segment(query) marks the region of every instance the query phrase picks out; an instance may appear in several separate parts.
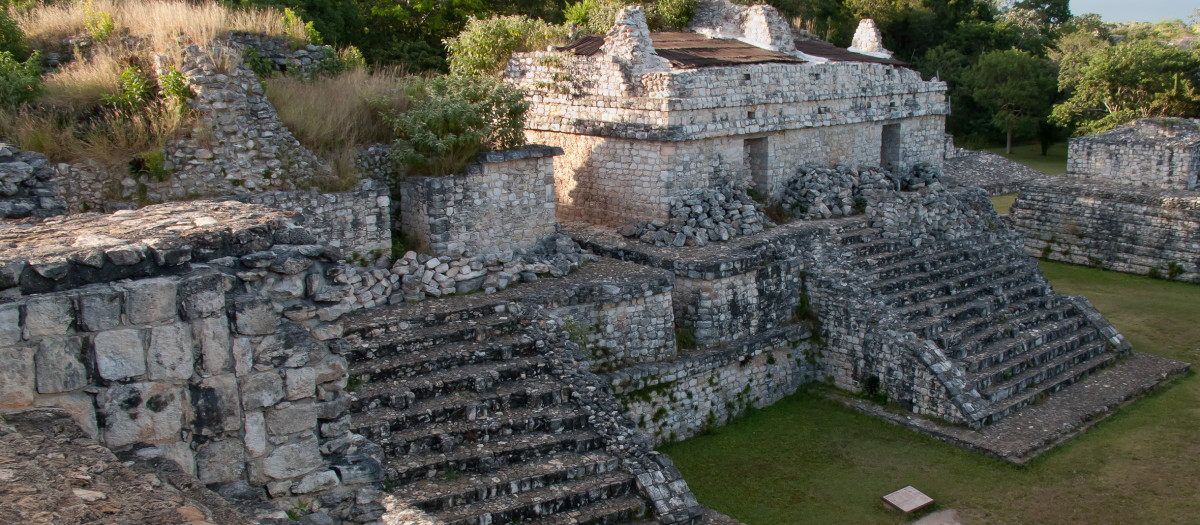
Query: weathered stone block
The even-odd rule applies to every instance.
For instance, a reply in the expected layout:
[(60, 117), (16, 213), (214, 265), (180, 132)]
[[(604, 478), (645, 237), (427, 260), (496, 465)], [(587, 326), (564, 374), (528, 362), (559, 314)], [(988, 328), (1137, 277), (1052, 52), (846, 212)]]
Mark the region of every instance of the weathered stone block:
[(267, 427), (270, 435), (277, 436), (294, 434), (298, 432), (315, 430), (317, 426), (317, 407), (312, 401), (299, 403), (294, 403), (289, 406), (268, 411), (266, 417)]
[(0, 348), (0, 410), (27, 408), (33, 406), (33, 402), (35, 390), (35, 372), (34, 361), (35, 349), (31, 347), (17, 347), (7, 346)]
[(267, 442), (265, 422), (265, 418), (261, 412), (256, 411), (245, 413), (244, 422), (244, 442), (248, 453), (251, 457), (256, 458), (263, 456), (267, 450)]
[(345, 358), (337, 355), (329, 355), (319, 363), (313, 366), (315, 374), (315, 382), (318, 384), (323, 384), (331, 382), (339, 382), (344, 381), (347, 377), (347, 363)]
[(145, 324), (163, 321), (175, 318), (177, 307), (177, 283), (173, 280), (166, 278), (153, 278), (129, 282), (123, 285), (127, 297), (125, 305), (127, 319), (130, 324)]
[(20, 313), (18, 304), (14, 303), (0, 304), (0, 345), (15, 345), (22, 339), (22, 332), (20, 324)]
[(180, 387), (163, 383), (132, 383), (112, 386), (102, 392), (99, 397), (100, 412), (103, 416), (104, 424), (102, 431), (105, 444), (112, 448), (121, 447), (137, 443), (153, 443), (179, 440), (183, 421), (183, 393)]
[(149, 378), (156, 381), (167, 380), (185, 380), (192, 376), (194, 365), (193, 345), (190, 327), (182, 323), (168, 325), (151, 328), (149, 348), (146, 357), (148, 374)]
[(221, 316), (198, 319), (192, 322), (193, 334), (198, 344), (205, 373), (214, 374), (229, 370), (232, 363), (231, 340), (227, 317)]
[(237, 431), (242, 425), (239, 394), (236, 378), (231, 374), (223, 374), (206, 378), (197, 384), (190, 386), (190, 395), (193, 411), (193, 430), (200, 435), (214, 435), (223, 431)]
[(223, 316), (225, 305), (225, 293), (232, 285), (227, 276), (217, 273), (205, 273), (189, 276), (179, 283), (178, 290), (180, 306), (185, 319), (192, 320), (219, 315)]
[(65, 392), (82, 388), (88, 384), (87, 370), (81, 359), (81, 351), (82, 343), (79, 338), (68, 338), (57, 337), (44, 339), (40, 342), (35, 358), (38, 392), (44, 394)]
[(67, 334), (70, 329), (73, 321), (73, 317), (71, 301), (64, 295), (55, 294), (51, 295), (33, 296), (27, 300), (26, 307), (24, 337), (30, 340), (41, 337)]
[(313, 396), (316, 388), (316, 373), (313, 368), (307, 367), (302, 368), (292, 369), (287, 370), (286, 377), (286, 391), (288, 400), (297, 400)]
[(252, 372), (254, 363), (254, 342), (248, 337), (237, 336), (233, 338), (232, 350), (233, 364), (235, 373), (238, 377), (242, 377)]
[(79, 297), (79, 317), (78, 322), (80, 330), (93, 331), (109, 330), (119, 325), (121, 321), (122, 307), (122, 294), (114, 289), (104, 286), (89, 290)]
[(247, 411), (265, 407), (271, 407), (283, 399), (283, 382), (278, 373), (272, 371), (266, 372), (254, 373), (241, 378), (240, 383), (242, 395), (242, 408)]
[(79, 426), (88, 436), (94, 439), (99, 436), (94, 397), (84, 392), (70, 392), (70, 393), (47, 395), (39, 395), (35, 401), (35, 405), (39, 407), (52, 407), (64, 410)]
[(268, 335), (275, 331), (279, 316), (274, 310), (269, 300), (253, 296), (240, 296), (234, 299), (233, 307), (236, 329), (241, 335)]
[(196, 476), (196, 460), (195, 455), (189, 445), (183, 442), (170, 442), (168, 443), (162, 443), (151, 447), (147, 447), (137, 450), (137, 456), (144, 458), (159, 458), (170, 459), (179, 465), (183, 471), (192, 476)]
[(233, 439), (207, 442), (196, 451), (196, 463), (198, 478), (203, 484), (230, 483), (241, 479), (245, 476), (244, 448), (241, 442)]
[(289, 479), (309, 473), (323, 465), (316, 438), (277, 447), (263, 460), (263, 473), (273, 479)]
[(101, 332), (96, 335), (93, 341), (97, 370), (101, 377), (108, 380), (120, 380), (141, 375), (146, 373), (146, 365), (145, 352), (141, 331), (134, 329), (122, 329)]
[(291, 488), (292, 493), (297, 494), (304, 494), (313, 492), (326, 490), (335, 487), (339, 484), (339, 479), (336, 473), (330, 469), (325, 471), (313, 472), (303, 478)]

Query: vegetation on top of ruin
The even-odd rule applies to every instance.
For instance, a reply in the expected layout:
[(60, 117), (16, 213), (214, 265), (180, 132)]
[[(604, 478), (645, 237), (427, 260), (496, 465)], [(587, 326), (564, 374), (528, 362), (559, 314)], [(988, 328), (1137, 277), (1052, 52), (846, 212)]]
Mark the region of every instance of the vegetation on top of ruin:
[[(1019, 467), (970, 452), (849, 409), (810, 390), (800, 392), (708, 434), (662, 447), (683, 473), (699, 501), (746, 523), (794, 523), (802, 516), (804, 522), (863, 524), (909, 522), (878, 498), (909, 483), (937, 500), (937, 509), (956, 509), (963, 523), (1169, 523), (1200, 514), (1200, 502), (1188, 488), (1200, 483), (1200, 419), (1194, 417), (1200, 384), (1193, 375), (1138, 404), (1137, 410), (1121, 411), (1080, 436)], [(1085, 295), (1140, 351), (1192, 362), (1198, 358), (1200, 286), (1044, 261), (1041, 266), (1048, 281), (1060, 292)]]

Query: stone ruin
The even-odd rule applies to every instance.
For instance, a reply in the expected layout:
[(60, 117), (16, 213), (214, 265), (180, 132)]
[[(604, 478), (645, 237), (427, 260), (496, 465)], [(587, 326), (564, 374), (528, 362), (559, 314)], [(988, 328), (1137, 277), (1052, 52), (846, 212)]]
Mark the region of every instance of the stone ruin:
[(1013, 206), (1011, 216), (1014, 226), (1026, 235), (1025, 249), (1030, 256), (1168, 279), (1200, 283), (1200, 119), (1143, 119), (1100, 134), (1070, 139), (1067, 175), (1024, 186)]
[[(1088, 398), (1061, 412), (1056, 421), (1072, 429), (1188, 366), (1130, 351), (1129, 344), (1085, 299), (1055, 293), (980, 191), (943, 174), (945, 84), (926, 82), (894, 60), (791, 37), (772, 8), (701, 2), (694, 33), (650, 34), (638, 8), (624, 9), (611, 32), (555, 51), (515, 55), (507, 78), (529, 91), (529, 141), (546, 145), (484, 154), (462, 175), (401, 181), (398, 204), (371, 183), (345, 194), (240, 190), (231, 198), (163, 204), (108, 214), (78, 214), (0, 224), (0, 409), (22, 411), (0, 437), (24, 436), (41, 421), (67, 416), (86, 434), (130, 461), (176, 462), (183, 474), (164, 477), (205, 520), (228, 516), (187, 474), (258, 522), (455, 524), (508, 523), (714, 522), (670, 461), (652, 446), (692, 436), (792, 394), (803, 384), (821, 380), (960, 427), (951, 442), (1003, 459), (1021, 461), (1064, 437), (1042, 434), (1014, 450), (988, 445), (989, 430), (1022, 421), (1022, 411), (1067, 386), (1137, 362), (1117, 400)], [(56, 183), (72, 171), (10, 148), (0, 173), (18, 173), (5, 205), (36, 218), (61, 212)], [(388, 261), (376, 251), (390, 245), (392, 216), (422, 249)], [(765, 215), (772, 205), (789, 209), (798, 220), (774, 225)], [(379, 147), (359, 158), (365, 174), (381, 170)]]

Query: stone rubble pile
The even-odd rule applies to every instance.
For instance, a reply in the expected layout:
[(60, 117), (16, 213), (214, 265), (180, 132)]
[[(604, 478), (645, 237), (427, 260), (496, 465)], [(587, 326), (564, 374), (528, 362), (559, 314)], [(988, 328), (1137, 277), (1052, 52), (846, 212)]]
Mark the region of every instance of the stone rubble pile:
[(596, 256), (585, 252), (569, 237), (557, 234), (546, 237), (539, 243), (527, 249), (467, 257), (431, 256), (410, 251), (395, 261), (389, 268), (378, 263), (372, 267), (347, 267), (344, 273), (333, 278), (335, 282), (351, 285), (353, 292), (348, 299), (353, 308), (368, 308), (379, 305), (418, 301), (431, 297), (479, 292), (493, 293), (518, 282), (534, 281), (542, 276), (561, 277), (588, 262), (596, 260)]
[(0, 142), (0, 218), (45, 217), (64, 214), (66, 210), (66, 203), (55, 196), (53, 179), (56, 174), (55, 168), (42, 154), (21, 150), (11, 145)]
[(867, 202), (861, 193), (868, 189), (890, 190), (896, 187), (887, 171), (872, 167), (864, 167), (857, 170), (847, 164), (839, 164), (833, 168), (823, 168), (810, 165), (802, 165), (797, 171), (797, 175), (786, 184), (780, 200), (782, 205), (798, 217), (808, 219), (821, 219), (846, 216), (861, 213)]
[(756, 202), (742, 190), (727, 186), (704, 189), (684, 197), (674, 197), (670, 199), (670, 221), (640, 221), (628, 223), (617, 230), (625, 237), (635, 237), (643, 242), (661, 247), (703, 246), (713, 241), (727, 241), (736, 236), (761, 232), (771, 222), (758, 208)]
[(952, 178), (945, 175), (939, 166), (923, 162), (915, 164), (908, 172), (890, 174), (891, 178), (897, 183), (901, 191), (917, 191), (930, 186), (937, 182), (949, 187), (957, 186), (957, 182)]

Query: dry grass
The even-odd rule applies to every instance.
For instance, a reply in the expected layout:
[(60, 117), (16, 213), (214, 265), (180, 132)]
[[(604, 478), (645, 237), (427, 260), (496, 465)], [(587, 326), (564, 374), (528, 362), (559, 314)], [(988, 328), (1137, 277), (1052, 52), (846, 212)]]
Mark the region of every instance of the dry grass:
[(181, 131), (186, 124), (186, 117), (176, 109), (163, 104), (155, 104), (135, 112), (125, 113), (109, 110), (98, 113), (86, 121), (80, 121), (73, 113), (65, 111), (19, 112), (0, 114), (0, 135), (10, 137), (24, 148), (41, 152), (54, 162), (80, 162), (90, 159), (115, 175), (128, 172), (130, 159), (142, 153), (162, 151), (169, 139)]
[(398, 87), (401, 74), (393, 70), (377, 70), (374, 74), (358, 69), (329, 77), (322, 77), (308, 83), (291, 77), (274, 77), (265, 82), (267, 96), (276, 109), (281, 120), (302, 144), (328, 161), (334, 170), (334, 179), (344, 181), (352, 180), (357, 145), (391, 141), (395, 136), (380, 116), (379, 108), (385, 106), (402, 110), (408, 106), (408, 98)]
[(54, 107), (77, 110), (100, 105), (106, 95), (111, 95), (119, 91), (119, 79), (122, 69), (128, 65), (127, 61), (109, 48), (98, 52), (89, 58), (75, 61), (46, 77), (44, 95), (40, 102)]
[(214, 2), (189, 2), (177, 0), (91, 0), (87, 2), (78, 2), (39, 6), (28, 13), (17, 15), (17, 22), (35, 49), (59, 49), (63, 41), (87, 33), (86, 25), (98, 13), (106, 13), (112, 17), (115, 28), (110, 39), (128, 34), (143, 38), (154, 51), (162, 52), (176, 45), (178, 36), (183, 36), (187, 42), (205, 44), (232, 30), (251, 31), (275, 36), (304, 35), (302, 28), (285, 26), (282, 12), (274, 9), (237, 10), (226, 7)]

